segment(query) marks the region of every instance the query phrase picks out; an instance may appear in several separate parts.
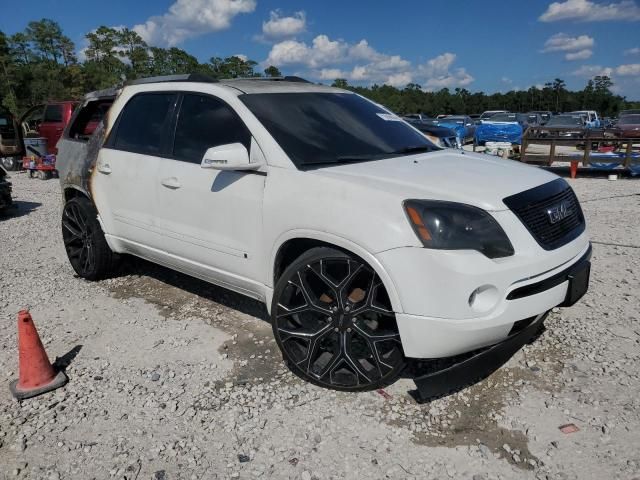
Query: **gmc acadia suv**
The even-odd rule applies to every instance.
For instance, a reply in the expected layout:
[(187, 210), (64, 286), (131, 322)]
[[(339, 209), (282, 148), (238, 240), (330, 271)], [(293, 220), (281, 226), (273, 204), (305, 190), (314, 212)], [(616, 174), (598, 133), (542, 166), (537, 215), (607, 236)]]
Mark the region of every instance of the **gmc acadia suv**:
[[(575, 303), (588, 288), (590, 250), (583, 214), (574, 192), (564, 180), (544, 170), (501, 159), (437, 147), (420, 132), (384, 108), (352, 92), (309, 83), (298, 78), (213, 80), (192, 75), (141, 79), (118, 90), (90, 93), (74, 116), (58, 146), (58, 164), (64, 199), (61, 230), (70, 263), (79, 276), (95, 281), (110, 274), (118, 254), (132, 254), (260, 300), (268, 306), (275, 338), (289, 367), (299, 376), (324, 387), (351, 391), (375, 388), (395, 380), (409, 357), (427, 359), (446, 357), (506, 343), (524, 329), (538, 328), (551, 308)], [(104, 117), (91, 135), (85, 134), (88, 122)]]

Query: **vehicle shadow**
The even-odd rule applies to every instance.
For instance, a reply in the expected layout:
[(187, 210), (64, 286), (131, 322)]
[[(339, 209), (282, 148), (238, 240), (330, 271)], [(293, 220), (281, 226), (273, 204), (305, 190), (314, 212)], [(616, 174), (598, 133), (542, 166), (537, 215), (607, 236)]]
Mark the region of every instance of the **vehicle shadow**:
[(4, 211), (0, 212), (0, 219), (9, 218), (15, 218), (27, 215), (34, 211), (43, 204), (38, 202), (22, 201), (14, 201), (12, 206)]
[(124, 256), (118, 275), (140, 275), (147, 276), (161, 282), (226, 307), (268, 322), (270, 321), (266, 308), (263, 303), (241, 294), (196, 278), (133, 256)]

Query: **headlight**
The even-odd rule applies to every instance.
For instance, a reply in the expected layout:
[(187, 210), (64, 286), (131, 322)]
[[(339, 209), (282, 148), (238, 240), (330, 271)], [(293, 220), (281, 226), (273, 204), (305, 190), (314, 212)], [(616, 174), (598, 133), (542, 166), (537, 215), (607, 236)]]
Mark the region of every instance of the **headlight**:
[(406, 200), (403, 207), (416, 234), (426, 248), (453, 250), (477, 250), (489, 258), (499, 258), (514, 255), (514, 249), (505, 233), (495, 219), (485, 211), (476, 207), (458, 203), (439, 201), (417, 200)]

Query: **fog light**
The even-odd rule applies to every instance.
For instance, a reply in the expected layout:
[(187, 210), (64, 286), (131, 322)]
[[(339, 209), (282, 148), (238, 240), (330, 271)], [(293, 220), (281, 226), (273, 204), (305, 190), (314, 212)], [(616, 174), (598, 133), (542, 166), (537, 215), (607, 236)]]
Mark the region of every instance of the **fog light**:
[(489, 285), (484, 285), (475, 289), (470, 295), (468, 301), (470, 307), (477, 312), (486, 312), (494, 308), (497, 303), (499, 298), (498, 294), (498, 290), (495, 286)]

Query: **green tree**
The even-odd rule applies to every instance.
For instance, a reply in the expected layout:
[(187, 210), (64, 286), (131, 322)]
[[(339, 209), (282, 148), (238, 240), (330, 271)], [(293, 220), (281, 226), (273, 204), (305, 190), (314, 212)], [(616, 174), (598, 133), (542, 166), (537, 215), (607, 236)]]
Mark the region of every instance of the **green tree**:
[(282, 74), (278, 68), (272, 65), (263, 70), (266, 77), (282, 77)]
[(346, 89), (349, 87), (348, 82), (346, 79), (342, 78), (336, 78), (332, 84), (331, 86), (334, 87), (339, 88)]

